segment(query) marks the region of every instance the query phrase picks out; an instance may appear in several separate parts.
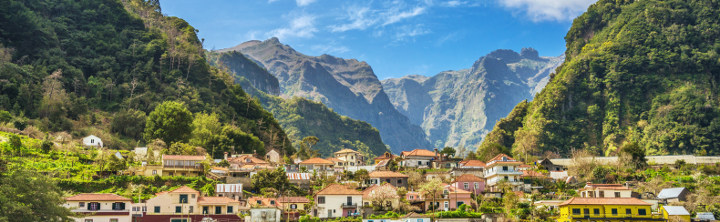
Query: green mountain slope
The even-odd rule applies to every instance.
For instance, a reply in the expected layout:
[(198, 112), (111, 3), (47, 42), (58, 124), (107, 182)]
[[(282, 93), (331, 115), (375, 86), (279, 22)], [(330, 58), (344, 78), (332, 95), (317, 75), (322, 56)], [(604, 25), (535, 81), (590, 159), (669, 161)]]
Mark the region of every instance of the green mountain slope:
[(368, 123), (337, 114), (323, 104), (299, 97), (285, 99), (271, 95), (272, 89), (277, 89), (277, 79), (251, 60), (240, 53), (235, 51), (221, 53), (213, 52), (207, 53), (211, 65), (223, 68), (234, 75), (238, 83), (252, 96), (259, 98), (263, 107), (271, 112), (285, 130), (293, 143), (297, 148), (303, 138), (309, 136), (317, 136), (320, 142), (312, 147), (322, 156), (329, 156), (343, 148), (351, 148), (362, 153), (367, 157), (378, 156), (389, 150), (382, 141), (378, 130), (374, 128)]
[(587, 12), (576, 19), (566, 37), (567, 44), (566, 59), (545, 88), (530, 103), (518, 105), (508, 118), (501, 121), (487, 137), (482, 147), (495, 143), (510, 147), (517, 153), (539, 155), (547, 151), (567, 154), (573, 149), (587, 149), (597, 154), (614, 155), (618, 147), (627, 142), (636, 142), (646, 149), (647, 154), (720, 154), (720, 87), (720, 4), (715, 1), (693, 0), (675, 0), (665, 1), (649, 0), (635, 1), (629, 0), (619, 1), (601, 0), (589, 8)]
[(126, 110), (139, 110), (146, 114), (163, 101), (172, 100), (183, 102), (193, 112), (216, 112), (223, 123), (236, 125), (243, 131), (253, 134), (262, 140), (267, 148), (280, 148), (291, 153), (293, 149), (282, 129), (273, 116), (248, 96), (229, 74), (208, 65), (200, 41), (196, 35), (197, 30), (180, 18), (162, 16), (157, 1), (127, 0), (105, 0), (62, 1), (39, 0), (18, 1), (0, 1), (0, 81), (0, 109), (11, 111), (20, 122), (27, 121), (45, 131), (68, 131), (77, 136), (83, 136), (89, 133), (101, 133), (118, 148), (129, 148), (142, 139), (136, 134), (110, 133), (109, 125), (116, 113), (122, 113)]

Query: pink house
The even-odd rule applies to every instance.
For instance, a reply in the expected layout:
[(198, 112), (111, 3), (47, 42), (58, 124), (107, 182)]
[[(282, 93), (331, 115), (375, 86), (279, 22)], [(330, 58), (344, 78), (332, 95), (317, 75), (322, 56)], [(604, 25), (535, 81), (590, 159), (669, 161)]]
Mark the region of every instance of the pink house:
[(464, 174), (454, 179), (452, 186), (454, 187), (462, 189), (468, 191), (475, 194), (475, 195), (479, 195), (484, 191), (485, 185), (485, 181), (484, 179), (471, 174)]
[(425, 205), (424, 209), (427, 211), (431, 210), (432, 206), (435, 205), (434, 209), (438, 209), (435, 211), (444, 211), (455, 210), (458, 206), (463, 204), (470, 205), (472, 200), (471, 193), (472, 192), (457, 188), (447, 184), (442, 184), (443, 190), (442, 194), (437, 195), (434, 199), (432, 196), (428, 197), (420, 197), (425, 200)]

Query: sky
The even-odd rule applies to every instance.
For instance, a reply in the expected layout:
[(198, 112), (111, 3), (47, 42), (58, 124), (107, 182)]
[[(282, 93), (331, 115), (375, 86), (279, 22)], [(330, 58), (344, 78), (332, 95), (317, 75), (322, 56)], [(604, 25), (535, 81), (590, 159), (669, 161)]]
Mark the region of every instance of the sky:
[(197, 35), (204, 40), (204, 47), (209, 50), (228, 48), (250, 40), (263, 40), (277, 36), (280, 41), (307, 55), (316, 56), (327, 54), (348, 59), (353, 58), (369, 63), (379, 79), (395, 78), (411, 74), (431, 76), (443, 71), (469, 68), (478, 58), (497, 49), (510, 49), (519, 52), (522, 48), (529, 47), (536, 48), (541, 56), (559, 56), (565, 51), (564, 37), (574, 18), (583, 13), (595, 0), (450, 0), (446, 1), (428, 0), (220, 0), (206, 1), (184, 0), (161, 0), (162, 13), (183, 18), (199, 31)]

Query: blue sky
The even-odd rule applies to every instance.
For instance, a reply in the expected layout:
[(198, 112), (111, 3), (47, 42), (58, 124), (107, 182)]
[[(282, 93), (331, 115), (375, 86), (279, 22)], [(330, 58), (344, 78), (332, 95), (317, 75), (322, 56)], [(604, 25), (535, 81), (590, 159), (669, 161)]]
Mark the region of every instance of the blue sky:
[(199, 31), (199, 38), (205, 38), (205, 49), (219, 49), (231, 47), (249, 40), (262, 40), (275, 36), (298, 51), (313, 56), (324, 54), (367, 61), (380, 79), (416, 74), (431, 76), (441, 71), (468, 68), (480, 57), (496, 49), (511, 49), (517, 51), (524, 47), (536, 48), (542, 56), (557, 56), (565, 51), (564, 37), (571, 24), (573, 18), (583, 13), (595, 0), (456, 0), (445, 1), (425, 0), (377, 0), (373, 1), (317, 0), (222, 0), (203, 1), (183, 0), (161, 1), (163, 13), (185, 19)]

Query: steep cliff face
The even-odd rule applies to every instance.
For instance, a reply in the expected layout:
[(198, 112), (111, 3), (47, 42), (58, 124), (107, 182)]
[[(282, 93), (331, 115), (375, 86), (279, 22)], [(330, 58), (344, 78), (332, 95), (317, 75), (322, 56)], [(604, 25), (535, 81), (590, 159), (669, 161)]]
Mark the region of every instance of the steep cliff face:
[(344, 59), (326, 55), (314, 57), (301, 54), (290, 47), (279, 42), (277, 38), (273, 38), (263, 41), (249, 41), (232, 48), (217, 51), (220, 52), (239, 51), (262, 66), (278, 79), (281, 97), (289, 97), (298, 96), (321, 102), (338, 113), (352, 118), (368, 122), (379, 130), (385, 144), (389, 145), (394, 152), (418, 148), (431, 148), (419, 126), (412, 124), (408, 118), (397, 111), (384, 91), (382, 85), (368, 64), (354, 59)]
[(412, 123), (421, 125), (428, 138), (436, 147), (445, 146), (454, 146), (477, 147), (485, 134), (491, 130), (495, 122), (509, 113), (517, 102), (531, 98), (546, 83), (551, 71), (560, 64), (562, 57), (539, 57), (537, 51), (533, 49), (524, 49), (520, 54), (511, 50), (497, 50), (479, 59), (468, 69), (453, 71), (444, 71), (432, 77), (426, 77), (413, 75), (395, 79), (389, 79), (382, 81), (384, 88), (396, 108), (410, 119)]
[(224, 68), (234, 76), (239, 77), (243, 77), (249, 81), (248, 83), (254, 88), (272, 95), (280, 95), (280, 88), (278, 79), (271, 75), (263, 68), (253, 61), (244, 56), (243, 54), (238, 52), (218, 53), (209, 53), (206, 54), (211, 65)]
[(648, 154), (683, 154), (720, 155), (720, 86), (720, 22), (717, 18), (720, 8), (718, 2), (698, 0), (681, 0), (659, 1), (654, 0), (632, 1), (601, 0), (588, 8), (587, 12), (575, 19), (566, 37), (567, 57), (545, 88), (530, 103), (519, 105), (514, 113), (495, 127), (482, 144), (496, 144), (512, 148), (514, 153), (524, 156), (534, 155), (539, 156), (548, 151), (568, 155), (572, 149), (585, 149), (597, 155), (616, 155), (619, 147), (627, 143), (635, 143), (644, 148)]

